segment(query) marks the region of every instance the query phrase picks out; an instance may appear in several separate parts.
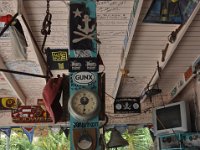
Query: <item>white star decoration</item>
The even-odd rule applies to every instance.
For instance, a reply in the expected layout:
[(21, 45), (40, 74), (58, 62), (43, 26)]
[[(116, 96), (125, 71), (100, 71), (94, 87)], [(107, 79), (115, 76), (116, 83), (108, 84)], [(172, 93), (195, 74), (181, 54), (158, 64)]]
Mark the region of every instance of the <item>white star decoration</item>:
[(82, 11), (79, 11), (78, 7), (76, 10), (77, 11), (73, 11), (74, 15), (74, 17), (78, 17), (77, 16), (81, 17), (81, 15)]

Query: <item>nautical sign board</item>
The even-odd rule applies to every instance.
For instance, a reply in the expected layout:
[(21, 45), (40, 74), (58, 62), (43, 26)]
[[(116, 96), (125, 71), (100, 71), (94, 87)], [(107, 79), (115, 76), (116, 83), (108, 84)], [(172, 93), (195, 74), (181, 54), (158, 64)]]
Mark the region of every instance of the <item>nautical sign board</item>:
[(0, 110), (8, 110), (17, 109), (18, 105), (18, 99), (13, 97), (2, 97), (4, 98), (0, 98)]
[(140, 100), (140, 98), (138, 97), (128, 97), (124, 98), (116, 98), (114, 104), (114, 113), (141, 113)]
[(38, 106), (19, 106), (18, 109), (14, 110), (12, 110), (12, 118), (13, 122), (18, 123), (35, 123), (48, 122), (52, 122), (52, 120), (48, 112), (42, 109), (42, 107)]

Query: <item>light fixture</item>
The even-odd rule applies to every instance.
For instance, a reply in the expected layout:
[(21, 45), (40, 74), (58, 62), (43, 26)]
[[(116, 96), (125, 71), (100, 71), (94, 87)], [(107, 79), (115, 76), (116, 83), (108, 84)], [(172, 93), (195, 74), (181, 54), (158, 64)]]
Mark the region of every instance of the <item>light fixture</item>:
[(110, 141), (106, 144), (107, 148), (112, 148), (123, 147), (129, 145), (127, 141), (122, 137), (120, 132), (115, 128), (112, 128), (111, 131), (111, 136)]
[[(152, 96), (154, 96), (161, 93), (162, 91), (163, 90), (159, 89), (158, 84), (155, 84), (151, 86), (148, 86), (146, 92), (145, 90), (145, 94), (149, 99), (150, 97), (150, 101), (152, 101)], [(151, 87), (152, 87), (152, 88), (151, 89)]]

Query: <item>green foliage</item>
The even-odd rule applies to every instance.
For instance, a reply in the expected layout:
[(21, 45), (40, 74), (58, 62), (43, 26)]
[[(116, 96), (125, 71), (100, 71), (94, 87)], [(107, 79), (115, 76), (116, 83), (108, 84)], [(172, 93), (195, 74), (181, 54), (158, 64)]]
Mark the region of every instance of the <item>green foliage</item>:
[(125, 132), (123, 136), (128, 142), (129, 144), (129, 150), (150, 150), (152, 148), (153, 144), (153, 142), (148, 128), (139, 128), (135, 130), (136, 131), (132, 133), (128, 133), (128, 131)]
[[(53, 133), (50, 129), (48, 135), (49, 136), (41, 137), (34, 137), (33, 141), (34, 142), (30, 143), (26, 135), (22, 133), (18, 134), (11, 134), (10, 141), (10, 150), (69, 150), (70, 145), (70, 141), (68, 136), (67, 139), (64, 133), (64, 132)], [(116, 150), (149, 150), (153, 147), (153, 142), (149, 132), (148, 128), (137, 128), (132, 134), (127, 131), (122, 135), (124, 139), (128, 140), (129, 146), (116, 148), (118, 149)], [(1, 136), (0, 141), (0, 150), (6, 149), (6, 136)], [(109, 140), (111, 135), (111, 131), (105, 133), (105, 140), (107, 144)], [(111, 150), (113, 149), (108, 149)]]
[[(48, 136), (44, 137), (34, 137), (34, 138), (32, 143), (29, 142), (28, 137), (24, 134), (11, 134), (10, 139), (10, 150), (69, 150), (70, 144), (69, 138), (66, 138), (65, 134), (63, 132), (59, 133), (53, 133), (53, 132), (49, 130), (49, 132)], [(0, 138), (0, 150), (6, 149), (6, 136), (4, 136)]]

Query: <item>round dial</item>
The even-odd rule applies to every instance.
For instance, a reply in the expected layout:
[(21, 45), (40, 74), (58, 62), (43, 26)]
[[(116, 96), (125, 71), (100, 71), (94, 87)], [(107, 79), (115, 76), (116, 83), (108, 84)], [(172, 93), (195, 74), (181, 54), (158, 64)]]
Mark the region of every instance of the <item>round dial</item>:
[(98, 115), (100, 108), (100, 101), (97, 95), (93, 92), (87, 89), (83, 89), (78, 91), (70, 98), (70, 99), (68, 103), (68, 109), (71, 115), (76, 119), (82, 121), (86, 121)]
[(78, 148), (79, 146), (80, 150), (89, 150), (92, 146), (92, 137), (91, 137), (88, 135), (82, 135), (79, 139), (78, 144)]

